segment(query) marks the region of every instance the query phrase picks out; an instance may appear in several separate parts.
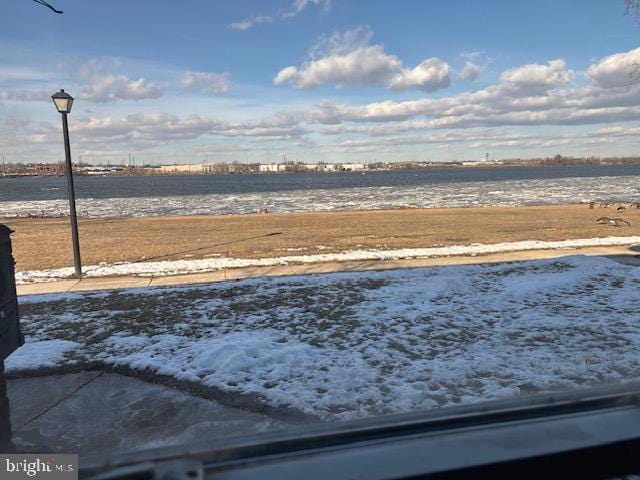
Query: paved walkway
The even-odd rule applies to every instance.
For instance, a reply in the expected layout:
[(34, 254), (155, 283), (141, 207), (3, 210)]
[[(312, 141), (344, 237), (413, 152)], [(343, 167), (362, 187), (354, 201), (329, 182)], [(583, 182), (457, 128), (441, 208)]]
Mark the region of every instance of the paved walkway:
[(18, 285), (17, 290), (19, 295), (58, 293), (104, 290), (157, 286), (169, 286), (204, 283), (210, 283), (268, 276), (304, 275), (308, 274), (426, 267), (434, 266), (491, 263), (556, 258), (573, 255), (605, 256), (621, 263), (640, 266), (640, 256), (638, 251), (626, 246), (615, 246), (611, 247), (593, 247), (573, 249), (535, 250), (508, 252), (478, 256), (452, 256), (448, 257), (361, 261), (333, 262), (260, 267), (233, 268), (204, 273), (198, 273), (169, 276), (143, 277), (105, 277), (63, 280), (44, 283)]
[[(215, 401), (201, 398), (167, 387), (112, 373), (92, 371), (27, 378), (11, 379), (6, 382), (12, 428), (12, 441), (19, 451), (56, 452), (99, 455), (120, 451), (186, 443), (209, 438), (223, 438), (227, 436), (249, 434), (279, 429), (287, 425), (284, 421), (261, 414), (224, 406)], [(39, 396), (33, 392), (47, 392)]]

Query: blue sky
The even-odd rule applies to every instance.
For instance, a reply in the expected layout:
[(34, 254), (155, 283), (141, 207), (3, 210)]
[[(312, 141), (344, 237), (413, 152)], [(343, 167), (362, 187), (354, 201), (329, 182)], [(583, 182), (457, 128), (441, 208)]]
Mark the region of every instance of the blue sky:
[(490, 1), (276, 0), (251, 1), (51, 0), (64, 14), (58, 15), (30, 0), (4, 0), (4, 26), (0, 35), (0, 152), (10, 161), (57, 161), (60, 157), (59, 121), (48, 96), (63, 87), (77, 98), (70, 120), (75, 157), (97, 162), (119, 161), (130, 152), (148, 162), (251, 161), (276, 162), (282, 154), (308, 161), (380, 161), (478, 159), (488, 152), (497, 158), (529, 157), (549, 155), (622, 155), (639, 153), (635, 139), (640, 131), (640, 88), (633, 75), (634, 64), (640, 63), (640, 25), (633, 15), (626, 15), (623, 0)]

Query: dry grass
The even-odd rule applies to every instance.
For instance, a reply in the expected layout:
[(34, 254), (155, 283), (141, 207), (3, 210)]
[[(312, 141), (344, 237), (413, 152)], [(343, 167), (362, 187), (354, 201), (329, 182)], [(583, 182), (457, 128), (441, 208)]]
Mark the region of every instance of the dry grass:
[[(216, 254), (231, 257), (251, 258), (340, 251), (351, 249), (421, 247), (476, 243), (492, 243), (535, 239), (552, 241), (576, 238), (640, 235), (640, 210), (629, 210), (619, 215), (614, 208), (590, 210), (585, 204), (552, 206), (437, 209), (421, 209), (252, 215), (158, 217), (79, 220), (83, 264), (97, 264), (101, 262), (164, 260), (203, 258)], [(72, 265), (69, 219), (0, 219), (16, 232), (13, 236), (17, 271), (53, 268)], [(614, 227), (594, 223), (599, 216), (621, 217), (631, 223), (631, 227)]]

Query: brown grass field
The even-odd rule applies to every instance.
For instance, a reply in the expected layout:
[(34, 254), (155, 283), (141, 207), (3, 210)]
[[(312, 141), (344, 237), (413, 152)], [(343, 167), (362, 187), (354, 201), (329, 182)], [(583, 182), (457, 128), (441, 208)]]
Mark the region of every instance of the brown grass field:
[[(204, 258), (216, 255), (239, 258), (250, 258), (334, 252), (352, 249), (386, 249), (490, 243), (531, 240), (559, 240), (581, 238), (640, 235), (640, 210), (627, 208), (625, 213), (617, 213), (615, 207), (590, 209), (587, 205), (544, 206), (437, 209), (407, 209), (368, 211), (295, 213), (250, 215), (155, 217), (135, 217), (104, 219), (81, 219), (79, 223), (81, 251), (83, 264)], [(13, 237), (17, 271), (55, 268), (73, 265), (69, 221), (64, 218), (38, 219), (0, 218), (0, 222), (15, 230)], [(596, 224), (595, 220), (602, 216), (623, 218), (632, 225), (618, 227)]]

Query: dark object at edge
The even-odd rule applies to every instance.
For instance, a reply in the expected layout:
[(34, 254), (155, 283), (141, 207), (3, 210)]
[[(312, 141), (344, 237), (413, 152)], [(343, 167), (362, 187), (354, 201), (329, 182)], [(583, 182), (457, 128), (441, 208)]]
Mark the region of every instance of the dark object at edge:
[(24, 339), (20, 327), (15, 279), (14, 260), (12, 254), (12, 248), (10, 236), (12, 232), (7, 226), (0, 224), (0, 362), (5, 359), (20, 346), (24, 344)]

